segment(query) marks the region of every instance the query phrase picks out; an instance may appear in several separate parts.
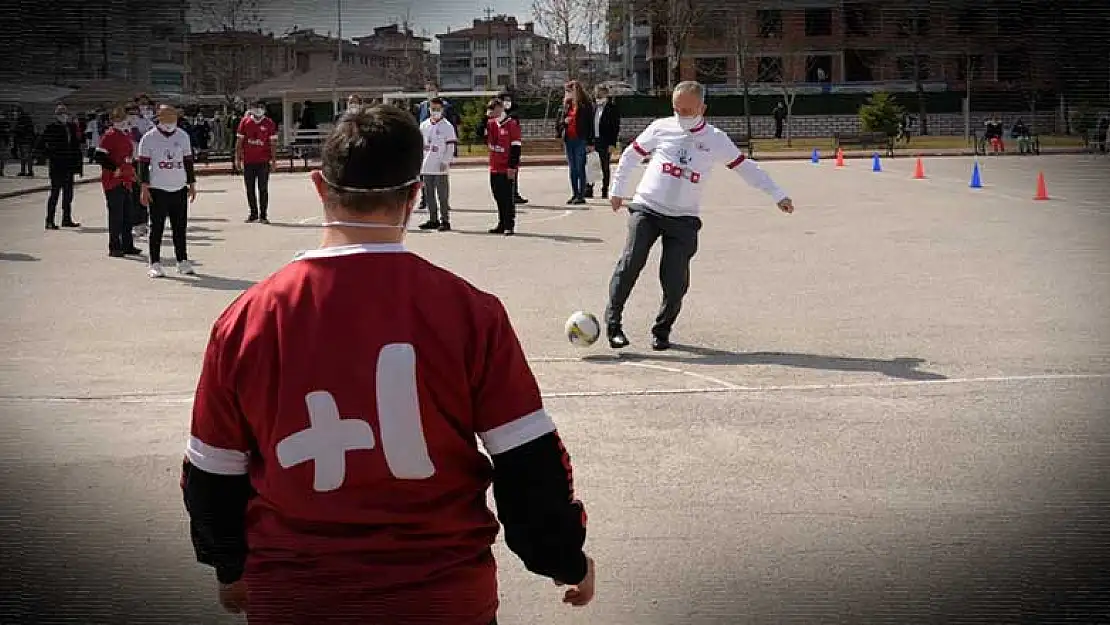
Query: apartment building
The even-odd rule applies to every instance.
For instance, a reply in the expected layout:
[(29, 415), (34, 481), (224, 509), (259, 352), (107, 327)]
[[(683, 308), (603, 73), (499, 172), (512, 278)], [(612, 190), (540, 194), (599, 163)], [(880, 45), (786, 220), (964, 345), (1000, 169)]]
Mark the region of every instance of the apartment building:
[(440, 43), (438, 81), (441, 90), (493, 90), (509, 86), (520, 87), (540, 85), (545, 71), (549, 66), (553, 51), (553, 41), (535, 33), (534, 23), (519, 24), (514, 16), (498, 15), (485, 20), (474, 20), (471, 28), (435, 35)]
[(106, 80), (116, 80), (168, 95), (181, 94), (184, 87), (184, 54), (187, 29), (184, 2), (151, 11), (148, 3), (137, 0), (104, 0), (95, 4), (76, 0), (56, 0), (49, 3), (17, 2), (6, 8), (0, 23), (0, 57), (6, 60), (0, 67), (0, 81), (7, 84), (54, 85), (77, 88)]
[(407, 24), (395, 24), (375, 28), (372, 34), (354, 38), (353, 41), (361, 47), (381, 54), (386, 64), (384, 68), (389, 78), (394, 82), (405, 85), (406, 88), (421, 88), (425, 82), (436, 75), (436, 69), (427, 48), (432, 39), (416, 35)]
[[(920, 81), (927, 90), (963, 89), (969, 77), (978, 88), (1009, 88), (1043, 85), (1051, 79), (1053, 48), (1029, 27), (1029, 18), (1002, 5), (986, 2), (918, 3), (907, 0), (719, 0), (715, 2), (678, 2), (685, 15), (669, 15), (674, 4), (652, 0), (611, 0), (611, 7), (620, 17), (611, 28), (611, 58), (620, 66), (628, 83), (641, 90), (665, 88), (670, 73), (674, 81), (693, 78), (724, 92), (737, 88), (744, 76), (754, 83), (794, 82), (816, 91), (865, 91), (913, 88)], [(678, 72), (668, 71), (668, 57), (675, 47), (682, 48)]]

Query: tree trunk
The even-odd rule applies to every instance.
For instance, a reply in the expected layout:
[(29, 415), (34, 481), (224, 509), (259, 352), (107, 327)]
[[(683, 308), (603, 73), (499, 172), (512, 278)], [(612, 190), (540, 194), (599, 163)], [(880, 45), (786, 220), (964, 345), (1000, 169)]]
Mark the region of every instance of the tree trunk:
[(920, 121), (920, 135), (924, 136), (928, 135), (928, 126), (925, 93), (920, 71), (920, 57), (915, 50), (913, 58), (913, 67), (915, 79), (915, 88), (917, 92), (919, 121)]
[(746, 133), (750, 141), (753, 135), (752, 130), (752, 122), (750, 106), (749, 81), (745, 78), (743, 81), (743, 99), (744, 113), (746, 120)]

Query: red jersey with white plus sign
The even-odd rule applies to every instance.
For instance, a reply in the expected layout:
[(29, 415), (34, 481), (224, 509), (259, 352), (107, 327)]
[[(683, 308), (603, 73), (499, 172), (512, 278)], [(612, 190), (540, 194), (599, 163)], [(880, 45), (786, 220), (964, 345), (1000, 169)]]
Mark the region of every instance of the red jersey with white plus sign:
[(504, 308), (497, 299), (396, 245), (350, 245), (311, 251), (242, 295), (214, 324), (197, 391), (187, 457), (197, 469), (223, 475), (248, 474), (257, 493), (248, 506), (246, 579), (250, 592), (251, 619), (261, 623), (392, 623), (410, 625), (487, 625), (499, 606), (492, 545), (499, 527), (485, 500), (493, 470), (478, 441), (493, 455), (515, 448), (555, 430), (542, 405), (539, 390)]
[(117, 167), (117, 172), (111, 172), (104, 168), (101, 176), (103, 189), (107, 191), (123, 185), (129, 188), (133, 186), (136, 180), (136, 174), (134, 164), (134, 151), (135, 147), (127, 133), (112, 127), (105, 132), (100, 139), (97, 151), (106, 154), (109, 161)]
[(244, 164), (254, 164), (270, 162), (272, 153), (272, 144), (278, 140), (276, 124), (268, 117), (255, 118), (248, 114), (241, 119), (237, 131), (237, 135), (244, 143), (243, 160)]
[(502, 120), (487, 119), (487, 130), (486, 134), (489, 153), (489, 163), (491, 173), (505, 173), (509, 170), (511, 146), (521, 146), (521, 130), (519, 122), (511, 117), (507, 117)]

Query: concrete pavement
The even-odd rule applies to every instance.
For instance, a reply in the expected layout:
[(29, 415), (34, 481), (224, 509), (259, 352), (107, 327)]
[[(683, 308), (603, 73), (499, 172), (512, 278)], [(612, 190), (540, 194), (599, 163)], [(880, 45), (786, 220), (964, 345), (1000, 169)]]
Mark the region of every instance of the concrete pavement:
[[(452, 177), (455, 233), (410, 233), (409, 247), (503, 297), (576, 465), (576, 486), (590, 513), (589, 548), (599, 564), (598, 600), (584, 611), (560, 606), (558, 589), (530, 575), (499, 545), (504, 623), (570, 625), (1049, 622), (1049, 615), (1098, 606), (1081, 592), (1107, 570), (1097, 557), (1107, 544), (1110, 366), (1110, 219), (1103, 159), (1061, 157), (984, 159), (982, 190), (969, 190), (970, 158), (928, 159), (926, 181), (912, 181), (912, 159), (894, 159), (878, 174), (862, 161), (837, 170), (830, 163), (770, 162), (765, 167), (794, 195), (799, 211), (788, 217), (723, 169), (708, 183), (703, 233), (686, 306), (673, 338), (684, 346), (663, 354), (645, 347), (658, 296), (655, 253), (626, 311), (632, 346), (618, 357), (603, 347), (577, 351), (562, 338), (562, 322), (574, 309), (602, 312), (609, 273), (624, 239), (625, 221), (596, 201), (588, 207), (564, 206), (568, 183), (564, 169), (538, 167), (524, 174), (519, 236), (509, 239), (483, 234), (495, 217), (481, 170), (459, 170)], [(42, 232), (41, 195), (9, 198), (0, 209), (0, 411), (5, 429), (0, 441), (0, 538), (3, 623), (237, 623), (216, 608), (211, 574), (192, 560), (177, 479), (200, 358), (212, 320), (237, 294), (319, 240), (319, 206), (302, 173), (273, 176), (272, 226), (247, 225), (240, 181), (219, 175), (204, 179), (191, 218), (190, 241), (199, 276), (150, 281), (141, 262), (106, 258), (103, 199), (95, 185), (78, 188), (78, 231)], [(1053, 201), (1032, 202), (1036, 171), (1045, 171)]]

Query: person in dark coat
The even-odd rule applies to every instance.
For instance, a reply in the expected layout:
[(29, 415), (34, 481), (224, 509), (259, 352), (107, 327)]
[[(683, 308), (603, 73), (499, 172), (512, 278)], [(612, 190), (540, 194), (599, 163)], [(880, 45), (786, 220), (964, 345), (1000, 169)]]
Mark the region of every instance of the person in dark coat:
[(70, 118), (64, 105), (59, 104), (55, 109), (56, 119), (44, 128), (41, 138), (43, 153), (48, 162), (51, 189), (48, 198), (45, 225), (47, 230), (56, 230), (55, 216), (60, 195), (62, 203), (62, 227), (75, 228), (81, 225), (72, 219), (72, 204), (74, 192), (74, 177), (83, 173), (82, 134), (77, 123)]
[[(595, 140), (594, 147), (600, 158), (602, 173), (601, 199), (607, 199), (611, 176), (611, 151), (617, 144), (620, 131), (621, 119), (619, 109), (615, 101), (611, 99), (607, 87), (600, 85), (595, 89), (595, 105), (594, 118)], [(591, 199), (594, 195), (594, 186), (588, 184), (586, 190), (586, 197)]]
[(12, 139), (20, 165), (20, 171), (19, 176), (32, 177), (34, 173), (34, 149), (36, 142), (36, 133), (33, 120), (29, 114), (21, 109), (18, 109)]
[(4, 170), (7, 162), (11, 156), (12, 146), (11, 140), (12, 136), (14, 118), (14, 114), (10, 117), (6, 114), (0, 113), (0, 177), (5, 175)]

